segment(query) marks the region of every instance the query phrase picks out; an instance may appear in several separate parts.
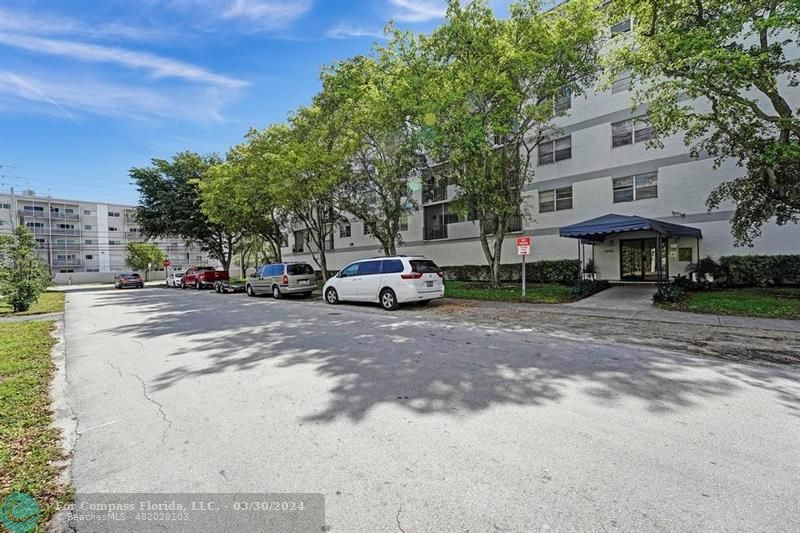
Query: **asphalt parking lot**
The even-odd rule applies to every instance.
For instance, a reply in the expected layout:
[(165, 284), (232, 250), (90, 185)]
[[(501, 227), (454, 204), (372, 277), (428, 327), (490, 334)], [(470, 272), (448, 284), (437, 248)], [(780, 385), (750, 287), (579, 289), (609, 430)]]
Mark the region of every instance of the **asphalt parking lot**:
[(142, 290), (79, 290), (68, 292), (66, 322), (68, 401), (78, 421), (71, 480), (79, 492), (308, 492), (324, 494), (328, 531), (502, 531), (797, 530), (800, 526), (800, 470), (797, 444), (800, 440), (800, 373), (797, 368), (743, 364), (644, 346), (592, 341), (536, 331), (508, 331), (483, 325), (437, 321), (430, 310), (403, 309), (391, 314), (372, 307), (216, 294), (212, 292), (149, 287)]

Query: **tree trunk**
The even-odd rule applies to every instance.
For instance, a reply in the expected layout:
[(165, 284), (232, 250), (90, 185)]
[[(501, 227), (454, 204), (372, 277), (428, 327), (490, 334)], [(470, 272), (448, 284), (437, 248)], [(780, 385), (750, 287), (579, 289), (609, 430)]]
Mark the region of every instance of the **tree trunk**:
[(498, 287), (498, 280), (497, 273), (494, 268), (494, 259), (491, 248), (489, 245), (488, 238), (483, 228), (483, 222), (481, 222), (481, 228), (480, 241), (485, 258), (490, 268), (491, 280), (490, 282), (492, 287)]

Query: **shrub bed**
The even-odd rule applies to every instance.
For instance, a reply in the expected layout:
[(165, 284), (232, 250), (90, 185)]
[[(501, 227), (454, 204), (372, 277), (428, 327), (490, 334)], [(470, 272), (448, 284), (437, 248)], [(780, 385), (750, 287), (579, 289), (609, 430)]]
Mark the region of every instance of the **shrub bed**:
[(751, 255), (747, 256), (722, 256), (719, 262), (724, 272), (727, 284), (742, 286), (767, 286), (796, 285), (800, 284), (800, 255)]
[[(557, 283), (565, 285), (572, 285), (578, 277), (579, 271), (579, 260), (548, 260), (531, 262), (526, 264), (526, 281), (530, 283)], [(442, 266), (446, 280), (457, 281), (486, 282), (491, 280), (491, 268), (487, 265), (463, 265), (459, 266)], [(521, 282), (521, 263), (501, 264), (500, 281), (505, 283), (514, 282)]]

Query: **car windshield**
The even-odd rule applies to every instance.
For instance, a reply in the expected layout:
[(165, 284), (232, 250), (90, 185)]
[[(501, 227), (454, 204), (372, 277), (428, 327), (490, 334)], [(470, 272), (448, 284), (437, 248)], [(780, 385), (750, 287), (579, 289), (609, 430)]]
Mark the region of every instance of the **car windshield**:
[(289, 275), (309, 275), (314, 273), (314, 269), (310, 265), (303, 263), (297, 264), (291, 264), (287, 266), (287, 271)]
[(196, 270), (201, 271), (212, 271), (216, 269), (213, 267), (197, 267)]
[(438, 273), (441, 269), (431, 260), (411, 260), (410, 263), (412, 267), (412, 272), (423, 273)]

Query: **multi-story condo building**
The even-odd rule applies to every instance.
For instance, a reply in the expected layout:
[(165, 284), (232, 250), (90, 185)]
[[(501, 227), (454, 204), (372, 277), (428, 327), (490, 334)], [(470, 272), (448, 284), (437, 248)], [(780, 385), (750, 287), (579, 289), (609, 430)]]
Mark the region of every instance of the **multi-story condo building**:
[[(692, 157), (680, 134), (664, 140), (663, 148), (646, 148), (651, 132), (644, 109), (632, 111), (631, 79), (624, 75), (607, 89), (601, 88), (578, 97), (567, 92), (553, 104), (566, 113), (555, 121), (562, 133), (539, 146), (534, 177), (524, 190), (523, 215), (515, 222), (504, 243), (502, 263), (520, 262), (515, 246), (516, 236), (532, 237), (531, 260), (577, 258), (583, 241), (585, 261), (592, 258), (599, 278), (613, 280), (651, 280), (656, 278), (656, 233), (652, 231), (628, 231), (584, 241), (559, 236), (561, 228), (611, 214), (642, 217), (693, 228), (695, 233), (664, 237), (662, 247), (662, 269), (671, 277), (685, 272), (687, 266), (699, 257), (744, 254), (800, 253), (800, 228), (795, 224), (780, 227), (768, 223), (752, 248), (735, 248), (729, 223), (734, 207), (727, 204), (709, 213), (704, 202), (717, 185), (743, 174), (732, 160), (716, 169), (708, 156)], [(478, 223), (448, 209), (457, 191), (451, 186), (429, 182), (413, 195), (418, 208), (410, 213), (401, 230), (400, 254), (428, 256), (441, 265), (486, 265), (479, 241)], [(329, 268), (338, 269), (355, 259), (381, 254), (377, 240), (366, 234), (362, 223), (354, 219), (335, 229), (326, 249)], [(290, 243), (283, 251), (286, 258), (313, 262), (303, 229), (290, 234)], [(630, 23), (611, 31), (630, 31)]]
[[(37, 242), (37, 252), (55, 275), (76, 272), (94, 272), (98, 273), (119, 272), (129, 269), (125, 262), (128, 242), (145, 240), (134, 218), (134, 206), (81, 201), (37, 196), (30, 190), (21, 195), (0, 194), (0, 233), (10, 233), (16, 224), (23, 224), (32, 230)], [(181, 238), (167, 238), (148, 241), (160, 247), (175, 267), (208, 263), (208, 256), (196, 246), (187, 245)]]

